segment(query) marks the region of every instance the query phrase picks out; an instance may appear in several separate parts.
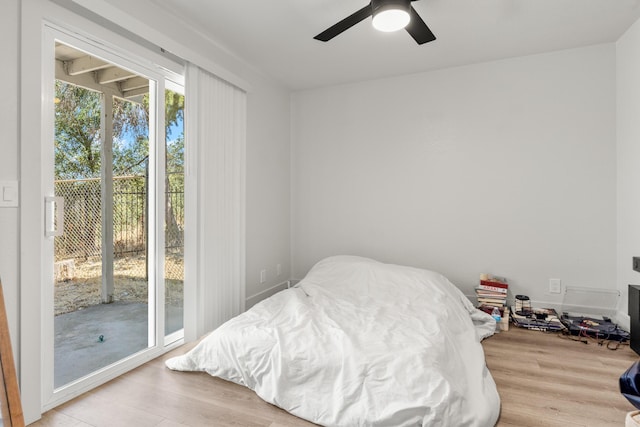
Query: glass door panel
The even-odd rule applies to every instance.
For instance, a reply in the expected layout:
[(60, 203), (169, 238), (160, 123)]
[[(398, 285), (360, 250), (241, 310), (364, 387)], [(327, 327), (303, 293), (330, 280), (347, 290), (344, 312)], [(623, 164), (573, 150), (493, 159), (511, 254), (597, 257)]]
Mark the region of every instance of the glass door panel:
[(149, 196), (154, 187), (149, 175), (150, 153), (150, 113), (149, 80), (117, 65), (94, 57), (71, 46), (56, 42), (55, 52), (56, 68), (55, 84), (54, 195), (65, 199), (64, 234), (54, 237), (54, 390), (64, 386), (154, 345), (155, 326), (151, 316), (149, 302), (155, 288), (150, 281), (150, 271), (153, 267), (153, 254), (150, 250), (150, 219), (154, 213)]
[(175, 333), (183, 329), (184, 272), (184, 137), (184, 95), (178, 91), (182, 89), (174, 86), (175, 90), (165, 89), (165, 118), (166, 136), (165, 151), (166, 155), (165, 196), (165, 336)]

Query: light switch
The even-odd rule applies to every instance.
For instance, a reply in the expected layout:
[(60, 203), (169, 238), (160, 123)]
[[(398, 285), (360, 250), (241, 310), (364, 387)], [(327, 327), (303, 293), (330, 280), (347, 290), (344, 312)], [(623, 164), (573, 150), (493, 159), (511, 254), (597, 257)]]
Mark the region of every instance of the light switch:
[(19, 202), (18, 181), (0, 181), (0, 207), (19, 207)]

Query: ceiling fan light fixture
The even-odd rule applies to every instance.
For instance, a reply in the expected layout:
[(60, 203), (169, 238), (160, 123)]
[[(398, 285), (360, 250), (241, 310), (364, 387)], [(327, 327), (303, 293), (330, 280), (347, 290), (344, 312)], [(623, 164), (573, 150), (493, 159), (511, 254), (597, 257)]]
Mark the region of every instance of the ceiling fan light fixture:
[(372, 22), (374, 28), (383, 32), (392, 32), (400, 30), (406, 27), (410, 20), (410, 16), (409, 12), (410, 8), (410, 1), (406, 0), (372, 0), (371, 4), (373, 17)]
[[(368, 4), (325, 30), (313, 38), (323, 42), (328, 41), (366, 19), (373, 17), (372, 22), (374, 27), (381, 31), (395, 31), (404, 28), (407, 32), (415, 41), (419, 45), (436, 40), (436, 37), (412, 6), (411, 3), (418, 0), (369, 0)], [(392, 18), (390, 24), (384, 20), (387, 18)]]

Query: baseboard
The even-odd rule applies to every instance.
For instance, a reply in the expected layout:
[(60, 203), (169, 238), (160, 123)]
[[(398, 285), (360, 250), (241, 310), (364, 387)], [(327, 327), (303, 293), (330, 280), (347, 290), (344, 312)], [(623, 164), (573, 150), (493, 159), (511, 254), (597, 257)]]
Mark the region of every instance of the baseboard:
[(288, 287), (293, 287), (298, 284), (301, 280), (299, 279), (290, 279), (288, 282)]
[(245, 309), (248, 309), (259, 302), (289, 287), (289, 280), (278, 284), (262, 291), (246, 298)]
[(623, 330), (630, 331), (630, 316), (626, 313), (622, 311), (617, 311), (615, 321)]

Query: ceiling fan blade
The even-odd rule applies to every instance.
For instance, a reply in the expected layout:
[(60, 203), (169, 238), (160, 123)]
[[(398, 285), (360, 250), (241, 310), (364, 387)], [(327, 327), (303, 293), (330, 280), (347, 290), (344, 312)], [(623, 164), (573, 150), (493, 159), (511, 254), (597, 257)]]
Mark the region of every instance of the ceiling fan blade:
[(435, 36), (426, 24), (418, 14), (412, 6), (410, 9), (410, 20), (409, 24), (405, 27), (406, 31), (410, 34), (419, 45), (436, 40)]
[(372, 9), (370, 4), (369, 4), (326, 30), (313, 38), (325, 42), (330, 40), (343, 32), (353, 26), (372, 15)]

